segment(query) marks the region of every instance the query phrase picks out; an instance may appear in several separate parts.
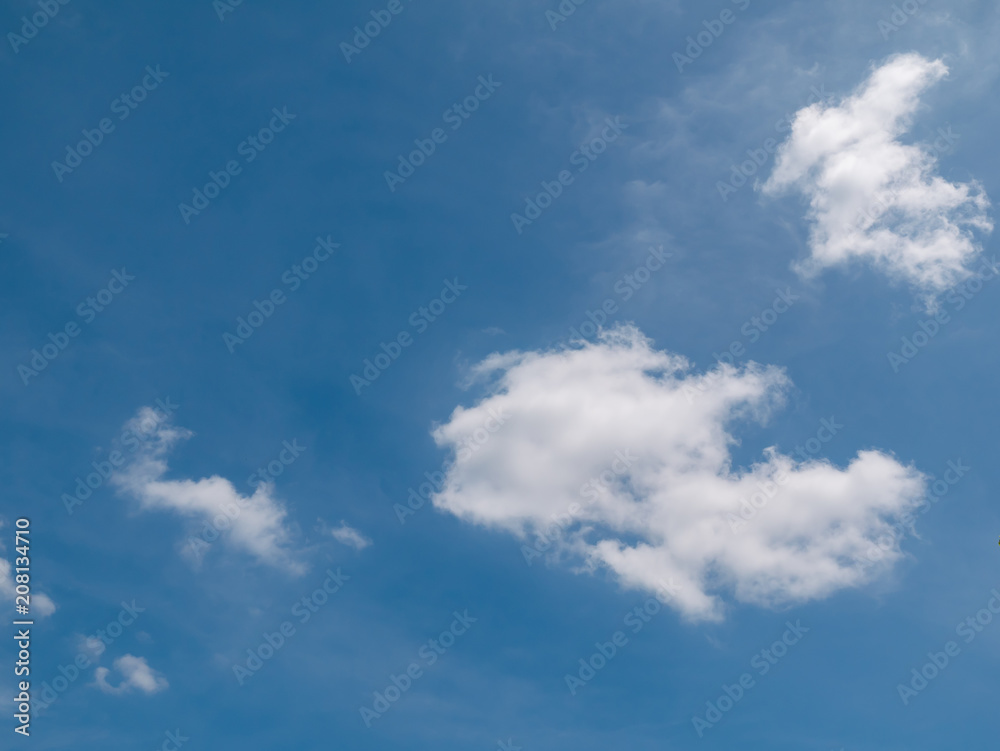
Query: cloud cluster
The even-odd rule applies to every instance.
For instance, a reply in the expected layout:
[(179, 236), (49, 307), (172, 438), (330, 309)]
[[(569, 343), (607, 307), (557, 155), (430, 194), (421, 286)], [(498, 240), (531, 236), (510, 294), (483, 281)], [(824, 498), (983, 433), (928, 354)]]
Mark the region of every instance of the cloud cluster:
[[(635, 327), (624, 326), (603, 334), (600, 340), (553, 351), (493, 354), (476, 368), (477, 375), (494, 378), (490, 393), (472, 408), (459, 408), (433, 432), (436, 443), (455, 452), (493, 409), (513, 415), (508, 426), (466, 460), (452, 464), (434, 505), (467, 521), (508, 531), (522, 538), (557, 524), (560, 531), (552, 546), (556, 559), (576, 560), (588, 567), (606, 566), (628, 587), (654, 591), (673, 580), (676, 608), (694, 621), (720, 619), (724, 608), (720, 593), (730, 593), (738, 601), (774, 606), (824, 597), (840, 589), (861, 585), (881, 571), (861, 562), (866, 550), (922, 499), (924, 476), (880, 451), (862, 451), (843, 469), (815, 459), (803, 463), (769, 448), (751, 468), (732, 468), (733, 425), (742, 420), (764, 421), (781, 402), (790, 382), (780, 369), (752, 364), (741, 370), (726, 365), (705, 374), (693, 374), (685, 358), (655, 349)], [(734, 535), (728, 519), (761, 487), (772, 489), (767, 506)], [(903, 555), (895, 546), (882, 562), (889, 567)]]
[(969, 266), (981, 249), (974, 231), (990, 232), (989, 200), (978, 183), (951, 183), (935, 173), (938, 162), (933, 148), (898, 141), (909, 129), (923, 92), (947, 74), (945, 63), (912, 53), (893, 56), (873, 71), (855, 92), (835, 104), (816, 103), (797, 112), (789, 137), (779, 148), (773, 173), (761, 189), (771, 195), (795, 188), (809, 199), (810, 255), (797, 269), (807, 275), (855, 260), (867, 260), (893, 278), (907, 281), (931, 302), (937, 294), (970, 276)]
[[(175, 427), (168, 421), (161, 421), (131, 462), (113, 476), (112, 481), (118, 488), (136, 498), (144, 510), (168, 510), (215, 530), (221, 530), (221, 540), (230, 547), (252, 555), (260, 562), (298, 574), (305, 572), (305, 567), (296, 557), (291, 547), (292, 532), (285, 524), (287, 512), (273, 494), (273, 486), (267, 483), (258, 485), (252, 496), (242, 496), (228, 479), (217, 476), (195, 480), (164, 480), (168, 467), (165, 457), (177, 442), (192, 435), (189, 431)], [(125, 428), (149, 423), (151, 408), (145, 407)], [(185, 552), (198, 558), (208, 546), (206, 542), (201, 549), (187, 547)]]
[(97, 667), (95, 674), (95, 681), (97, 686), (106, 693), (113, 694), (122, 694), (137, 690), (146, 694), (154, 694), (167, 688), (169, 684), (164, 676), (150, 667), (145, 658), (127, 654), (113, 661), (113, 668), (122, 676), (117, 686), (111, 685), (107, 679), (111, 671), (104, 667)]

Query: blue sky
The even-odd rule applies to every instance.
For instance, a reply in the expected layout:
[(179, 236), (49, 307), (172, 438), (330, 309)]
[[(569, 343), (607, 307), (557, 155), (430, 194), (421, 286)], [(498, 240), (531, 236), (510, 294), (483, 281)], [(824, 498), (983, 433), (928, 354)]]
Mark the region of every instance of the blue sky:
[[(15, 519), (32, 519), (32, 736), (10, 742), (41, 749), (175, 748), (197, 748), (602, 749), (935, 749), (993, 743), (1000, 610), (994, 413), (998, 298), (990, 199), (998, 195), (996, 7), (986, 2), (826, 2), (563, 2), (480, 3), (269, 3), (161, 5), (3, 2), (0, 230), (3, 439), (0, 559), (13, 561)], [(737, 533), (726, 519), (765, 477), (780, 486)], [(584, 505), (532, 556), (550, 512)], [(48, 707), (42, 692), (78, 658), (87, 664)], [(888, 529), (896, 530), (877, 562), (850, 557)], [(948, 663), (917, 692), (912, 674), (942, 653)], [(839, 219), (875, 207), (871, 223), (852, 235)], [(614, 655), (586, 681), (579, 672), (600, 646)], [(282, 645), (254, 670), (247, 659), (269, 639)], [(577, 488), (608, 471), (595, 506)], [(7, 648), (0, 688), (12, 693), (14, 652)], [(356, 28), (371, 22), (381, 31), (355, 52)], [(433, 499), (406, 505), (430, 474)], [(747, 182), (720, 189), (750, 159)], [(742, 696), (714, 715), (746, 674)], [(24, 20), (52, 16), (33, 36)], [(383, 712), (377, 698), (404, 684)], [(715, 359), (736, 352), (729, 371)]]

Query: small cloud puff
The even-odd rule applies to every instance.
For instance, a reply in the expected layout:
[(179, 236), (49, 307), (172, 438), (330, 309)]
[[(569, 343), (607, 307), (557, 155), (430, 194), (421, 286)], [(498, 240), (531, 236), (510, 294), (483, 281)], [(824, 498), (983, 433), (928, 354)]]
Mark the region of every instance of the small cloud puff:
[[(15, 573), (10, 561), (0, 558), (0, 598), (12, 608), (17, 594), (16, 588)], [(37, 617), (47, 617), (53, 614), (57, 608), (52, 599), (44, 593), (32, 591), (30, 594), (29, 605), (31, 615)], [(0, 543), (0, 552), (5, 549)], [(4, 526), (0, 521), (0, 529)]]
[(342, 519), (341, 526), (330, 530), (330, 534), (338, 541), (355, 549), (361, 550), (371, 545), (372, 541), (350, 526)]
[(105, 693), (118, 695), (138, 691), (149, 695), (159, 692), (168, 688), (169, 684), (164, 676), (150, 667), (145, 658), (137, 657), (127, 654), (114, 661), (113, 668), (121, 675), (121, 679), (116, 687), (108, 682), (107, 677), (111, 672), (108, 668), (98, 667), (95, 673), (95, 683)]

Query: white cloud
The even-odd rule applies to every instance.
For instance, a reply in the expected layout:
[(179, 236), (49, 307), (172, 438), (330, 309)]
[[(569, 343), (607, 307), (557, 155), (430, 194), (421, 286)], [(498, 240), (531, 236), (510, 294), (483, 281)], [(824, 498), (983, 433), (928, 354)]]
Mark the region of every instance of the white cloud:
[[(0, 596), (9, 606), (13, 606), (16, 593), (16, 584), (14, 580), (14, 574), (10, 562), (5, 559), (0, 558)], [(30, 614), (37, 617), (47, 617), (56, 611), (56, 604), (45, 594), (31, 591), (29, 603)]]
[(48, 596), (43, 593), (39, 593), (31, 595), (31, 612), (35, 615), (41, 617), (45, 617), (50, 615), (56, 611), (56, 605)]
[(988, 198), (978, 183), (951, 183), (936, 174), (938, 148), (928, 145), (908, 145), (896, 140), (910, 129), (922, 92), (948, 74), (946, 64), (912, 53), (893, 56), (869, 76), (854, 93), (835, 104), (816, 103), (797, 112), (790, 135), (778, 151), (774, 170), (762, 190), (772, 195), (795, 187), (809, 199), (811, 257), (797, 266), (806, 276), (855, 260), (867, 260), (895, 279), (902, 279), (921, 291), (931, 306), (936, 295), (971, 275), (969, 266), (981, 249), (973, 230), (992, 232)]
[[(628, 587), (653, 591), (671, 579), (678, 588), (673, 604), (690, 619), (719, 619), (723, 611), (722, 594), (729, 593), (738, 601), (773, 606), (825, 597), (842, 588), (862, 585), (903, 555), (895, 546), (876, 568), (859, 561), (896, 518), (913, 508), (924, 494), (924, 476), (880, 451), (862, 451), (843, 470), (824, 461), (799, 462), (770, 448), (749, 470), (731, 468), (732, 423), (746, 419), (764, 421), (791, 384), (781, 369), (750, 364), (740, 371), (726, 365), (703, 375), (692, 373), (685, 358), (655, 350), (636, 328), (626, 326), (604, 333), (600, 341), (547, 352), (493, 354), (477, 367), (477, 375), (496, 378), (491, 394), (471, 408), (456, 408), (448, 422), (433, 431), (436, 442), (454, 452), (492, 411), (512, 414), (507, 426), (474, 454), (452, 464), (434, 505), (468, 521), (509, 531), (534, 546), (537, 533), (563, 519), (550, 553), (594, 567), (605, 565)], [(754, 519), (734, 535), (726, 515), (739, 513), (741, 500), (758, 491), (758, 483), (778, 490)]]
[[(174, 427), (167, 421), (161, 421), (131, 462), (111, 477), (114, 484), (137, 499), (144, 510), (170, 510), (196, 522), (194, 542), (185, 546), (184, 552), (198, 563), (216, 537), (230, 547), (251, 554), (259, 561), (298, 574), (304, 572), (305, 566), (297, 560), (291, 547), (292, 531), (285, 526), (287, 511), (273, 495), (274, 489), (270, 484), (259, 484), (252, 496), (242, 496), (228, 479), (217, 476), (196, 480), (163, 480), (168, 468), (165, 457), (176, 442), (191, 436), (190, 431)], [(142, 409), (125, 428), (144, 422), (149, 424), (149, 407)]]
[[(13, 608), (15, 603), (16, 591), (15, 573), (10, 562), (0, 557), (0, 597), (7, 606)], [(31, 591), (29, 603), (30, 615), (37, 617), (47, 617), (55, 612), (56, 606), (50, 597), (43, 593)], [(0, 545), (0, 551), (4, 550), (4, 546)], [(0, 521), (0, 529), (4, 526)], [(28, 585), (34, 588), (34, 583)]]
[(169, 684), (164, 676), (150, 667), (145, 658), (137, 657), (127, 654), (113, 661), (113, 666), (121, 675), (121, 680), (117, 686), (113, 686), (108, 682), (107, 678), (111, 671), (107, 668), (98, 667), (95, 672), (96, 685), (103, 691), (110, 694), (122, 694), (137, 690), (147, 694), (153, 694), (168, 688)]
[(97, 661), (99, 656), (106, 650), (106, 646), (99, 638), (77, 634), (76, 639), (78, 652), (83, 653), (93, 661)]
[(330, 530), (331, 535), (338, 541), (359, 550), (363, 549), (372, 544), (371, 540), (363, 535), (357, 530), (349, 526), (346, 522), (342, 520), (341, 526)]

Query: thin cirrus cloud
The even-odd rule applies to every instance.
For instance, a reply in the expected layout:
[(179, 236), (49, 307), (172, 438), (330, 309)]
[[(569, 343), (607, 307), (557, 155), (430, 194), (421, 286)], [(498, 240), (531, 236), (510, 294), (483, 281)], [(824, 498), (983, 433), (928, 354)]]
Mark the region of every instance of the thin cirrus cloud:
[(123, 694), (137, 691), (147, 694), (157, 693), (168, 688), (169, 684), (164, 676), (149, 666), (145, 658), (127, 654), (113, 661), (113, 668), (120, 676), (118, 684), (113, 686), (108, 680), (111, 671), (104, 667), (97, 667), (95, 674), (95, 683), (101, 691), (111, 694)]
[[(673, 605), (690, 620), (721, 620), (726, 598), (771, 607), (822, 598), (842, 589), (864, 585), (903, 556), (895, 545), (876, 566), (865, 565), (863, 556), (879, 538), (921, 501), (925, 476), (879, 450), (860, 451), (845, 469), (823, 461), (801, 462), (768, 448), (750, 469), (732, 469), (730, 447), (737, 442), (729, 427), (741, 419), (764, 421), (781, 402), (790, 384), (782, 369), (751, 363), (741, 370), (725, 365), (704, 374), (693, 373), (684, 357), (656, 350), (635, 327), (623, 326), (603, 333), (599, 341), (551, 351), (494, 354), (476, 367), (476, 375), (494, 379), (490, 393), (472, 408), (456, 408), (448, 421), (433, 431), (437, 444), (455, 452), (492, 410), (505, 410), (513, 419), (474, 455), (452, 464), (433, 504), (469, 522), (510, 532), (530, 545), (531, 535), (545, 529), (550, 559), (588, 568), (607, 567), (627, 587), (656, 592), (668, 582), (674, 592)], [(760, 486), (772, 488), (773, 498), (735, 535), (727, 521)], [(550, 531), (556, 518), (563, 520), (553, 542)]]
[(809, 199), (810, 257), (796, 266), (806, 276), (856, 260), (869, 262), (891, 277), (911, 284), (931, 306), (938, 294), (971, 275), (970, 264), (982, 250), (975, 233), (993, 231), (989, 199), (978, 182), (952, 183), (936, 174), (937, 156), (928, 146), (902, 143), (899, 138), (909, 130), (923, 92), (946, 76), (949, 70), (941, 60), (929, 60), (915, 53), (895, 55), (875, 69), (856, 91), (835, 104), (817, 103), (797, 111), (789, 137), (779, 148), (773, 172), (761, 189), (769, 196), (795, 189)]
[[(250, 555), (260, 562), (298, 575), (307, 570), (292, 546), (293, 532), (286, 524), (287, 510), (274, 496), (273, 485), (259, 484), (252, 496), (242, 496), (228, 479), (216, 476), (195, 480), (164, 480), (168, 467), (165, 457), (179, 440), (190, 438), (192, 432), (174, 426), (168, 421), (160, 421), (152, 434), (132, 461), (113, 476), (112, 481), (120, 490), (136, 498), (143, 510), (163, 510), (175, 512), (192, 522), (191, 532), (200, 536), (189, 538), (203, 543), (197, 546), (185, 545), (184, 552), (198, 563), (210, 546), (207, 540)], [(150, 408), (144, 407), (125, 427), (149, 421)]]

